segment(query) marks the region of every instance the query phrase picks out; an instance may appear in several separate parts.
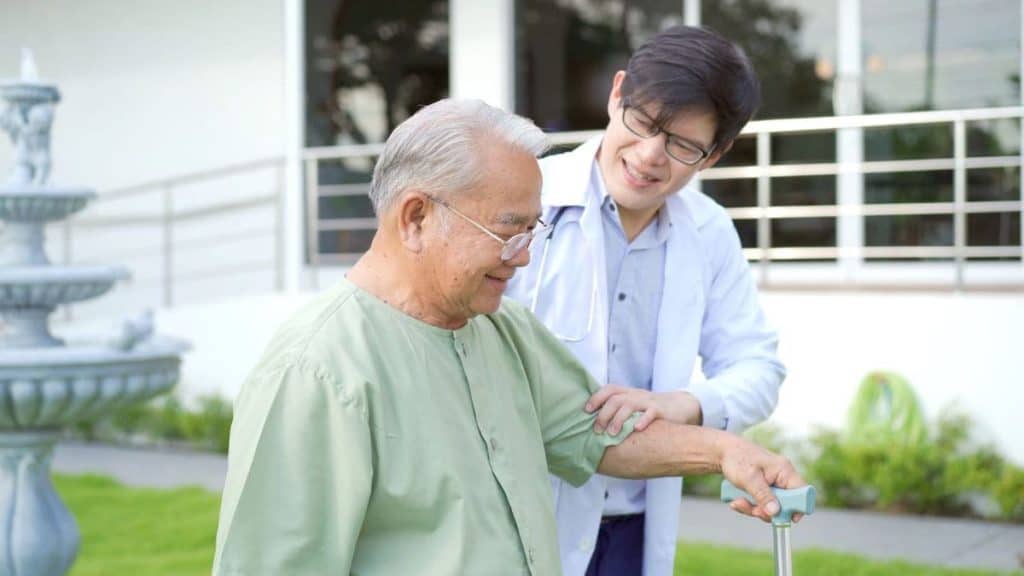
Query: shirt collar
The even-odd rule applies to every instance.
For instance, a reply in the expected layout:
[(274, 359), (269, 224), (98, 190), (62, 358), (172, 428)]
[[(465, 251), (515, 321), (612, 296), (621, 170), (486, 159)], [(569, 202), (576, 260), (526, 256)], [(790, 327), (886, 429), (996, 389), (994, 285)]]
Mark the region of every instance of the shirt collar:
[[(613, 210), (614, 200), (608, 192), (606, 187), (596, 157), (592, 163), (589, 187), (592, 193), (596, 193), (602, 211), (606, 213), (610, 210), (615, 213), (617, 209)], [(670, 210), (664, 203), (655, 216), (655, 245), (660, 245), (666, 242), (671, 231), (672, 223)], [(614, 219), (621, 229), (621, 222), (616, 212)]]

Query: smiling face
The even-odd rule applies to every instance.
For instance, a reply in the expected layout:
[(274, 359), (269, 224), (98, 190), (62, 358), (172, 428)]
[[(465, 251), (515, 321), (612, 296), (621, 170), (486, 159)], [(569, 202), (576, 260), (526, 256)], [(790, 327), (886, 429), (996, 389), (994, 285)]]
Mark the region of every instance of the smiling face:
[[(666, 134), (662, 133), (646, 139), (630, 131), (623, 123), (621, 86), (626, 73), (620, 71), (615, 76), (608, 103), (609, 122), (598, 155), (598, 163), (607, 190), (617, 204), (622, 222), (627, 229), (638, 226), (637, 233), (650, 221), (668, 197), (683, 187), (700, 171), (713, 165), (725, 150), (716, 151), (696, 165), (686, 165), (668, 156), (665, 151)], [(712, 112), (683, 111), (673, 117), (671, 122), (661, 126), (662, 129), (703, 150), (711, 150), (716, 130), (716, 118)], [(652, 107), (639, 109), (649, 118), (657, 118), (658, 110)]]
[[(433, 275), (433, 284), (439, 297), (436, 305), (443, 316), (453, 321), (464, 320), (479, 314), (493, 313), (498, 309), (503, 294), (516, 269), (529, 263), (529, 249), (506, 261), (501, 260), (502, 244), (454, 213), (442, 214), (449, 209), (434, 202), (431, 209), (447, 226), (435, 226), (423, 255), (427, 259), (425, 268)], [(485, 181), (470, 191), (448, 195), (444, 198), (451, 206), (505, 240), (536, 226), (541, 209), (540, 196), (541, 176), (536, 159), (530, 154), (502, 143), (490, 143), (480, 151)]]

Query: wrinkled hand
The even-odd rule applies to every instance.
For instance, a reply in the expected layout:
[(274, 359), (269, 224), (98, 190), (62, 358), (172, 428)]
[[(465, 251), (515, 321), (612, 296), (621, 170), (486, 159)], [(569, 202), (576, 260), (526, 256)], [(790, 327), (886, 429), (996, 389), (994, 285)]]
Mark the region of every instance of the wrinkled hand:
[[(771, 490), (772, 486), (786, 489), (799, 488), (807, 484), (787, 458), (769, 451), (739, 436), (731, 435), (724, 444), (721, 459), (721, 473), (732, 483), (758, 500), (755, 506), (744, 499), (733, 500), (729, 506), (734, 510), (743, 514), (756, 517), (766, 522), (770, 522), (772, 517), (779, 512), (779, 504)], [(798, 522), (803, 514), (794, 514), (793, 521)]]
[(702, 418), (700, 403), (692, 394), (684, 391), (677, 391), (657, 393), (644, 390), (613, 385), (606, 385), (591, 396), (585, 407), (586, 413), (598, 412), (594, 425), (594, 430), (600, 433), (606, 430), (613, 436), (619, 432), (627, 419), (635, 412), (643, 413), (634, 426), (635, 430), (642, 431), (652, 422), (660, 418), (679, 424), (689, 424), (700, 425)]

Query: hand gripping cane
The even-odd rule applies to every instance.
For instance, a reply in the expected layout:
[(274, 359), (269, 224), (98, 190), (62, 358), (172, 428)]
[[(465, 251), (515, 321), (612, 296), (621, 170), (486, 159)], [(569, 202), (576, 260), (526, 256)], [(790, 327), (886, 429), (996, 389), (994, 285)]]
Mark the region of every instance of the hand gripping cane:
[[(795, 489), (787, 489), (771, 488), (780, 506), (780, 511), (772, 518), (773, 532), (773, 554), (775, 562), (775, 576), (792, 576), (792, 567), (790, 537), (790, 531), (793, 513), (801, 513), (805, 515), (812, 515), (815, 507), (816, 491), (813, 486), (810, 485)], [(736, 487), (726, 479), (721, 486), (721, 500), (728, 503), (741, 497), (756, 506), (757, 502), (752, 496)]]

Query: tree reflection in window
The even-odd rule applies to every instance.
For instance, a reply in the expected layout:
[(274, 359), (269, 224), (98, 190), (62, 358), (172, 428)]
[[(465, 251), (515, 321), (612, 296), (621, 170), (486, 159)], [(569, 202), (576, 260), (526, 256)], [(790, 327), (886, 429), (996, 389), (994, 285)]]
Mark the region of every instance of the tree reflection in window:
[(448, 92), (449, 25), (447, 0), (309, 0), (306, 11), (307, 47), (307, 146), (353, 143), (382, 142), (394, 127), (422, 106), (446, 96)]

